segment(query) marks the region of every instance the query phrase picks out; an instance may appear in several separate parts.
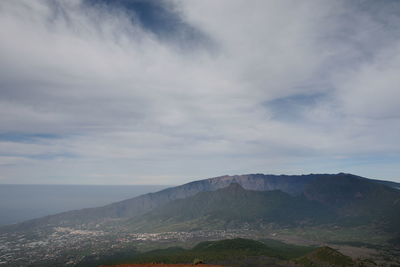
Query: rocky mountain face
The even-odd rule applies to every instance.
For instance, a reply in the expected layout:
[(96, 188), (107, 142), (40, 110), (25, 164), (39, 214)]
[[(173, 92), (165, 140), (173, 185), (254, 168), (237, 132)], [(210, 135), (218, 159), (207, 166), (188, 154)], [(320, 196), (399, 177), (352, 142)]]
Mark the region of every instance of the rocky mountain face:
[[(151, 193), (122, 201), (101, 207), (85, 209), (67, 212), (45, 217), (6, 227), (0, 228), (0, 231), (5, 231), (23, 229), (34, 227), (61, 226), (73, 226), (79, 224), (95, 224), (105, 220), (134, 218), (139, 217), (148, 212), (172, 202), (176, 200), (183, 199), (194, 196), (199, 193), (213, 191), (227, 187), (234, 182), (239, 185), (244, 189), (254, 191), (268, 191), (279, 190), (291, 196), (299, 196), (304, 195), (311, 200), (316, 200), (320, 202), (344, 201), (350, 198), (361, 199), (372, 183), (372, 188), (390, 188), (387, 186), (400, 187), (398, 183), (390, 183), (382, 181), (372, 180), (349, 174), (340, 173), (338, 174), (321, 174), (299, 175), (274, 175), (254, 174), (227, 176), (216, 177), (192, 182), (179, 186), (166, 189), (155, 193)], [(331, 185), (342, 195), (336, 196), (332, 195)], [(347, 194), (349, 183), (352, 186), (348, 196)], [(358, 192), (356, 186), (362, 186)], [(394, 192), (398, 189), (390, 189)], [(364, 184), (369, 184), (365, 188)], [(387, 185), (381, 185), (385, 182)]]

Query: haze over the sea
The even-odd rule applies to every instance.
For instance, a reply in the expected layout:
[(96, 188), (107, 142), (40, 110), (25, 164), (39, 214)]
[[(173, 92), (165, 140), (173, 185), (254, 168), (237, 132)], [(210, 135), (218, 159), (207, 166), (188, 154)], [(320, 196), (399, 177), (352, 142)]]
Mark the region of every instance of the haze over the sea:
[(155, 192), (163, 189), (167, 187), (162, 185), (120, 186), (106, 186), (84, 185), (0, 185), (0, 225), (12, 224), (23, 221), (66, 211), (93, 207), (97, 207), (151, 192)]

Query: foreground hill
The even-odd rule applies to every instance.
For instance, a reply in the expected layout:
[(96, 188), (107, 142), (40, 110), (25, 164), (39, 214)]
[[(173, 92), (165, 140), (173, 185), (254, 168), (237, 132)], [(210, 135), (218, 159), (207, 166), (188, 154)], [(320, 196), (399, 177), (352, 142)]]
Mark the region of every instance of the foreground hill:
[(302, 257), (315, 250), (315, 247), (299, 246), (290, 245), (280, 242), (269, 240), (265, 240), (265, 242), (240, 238), (231, 239), (216, 241), (210, 241), (202, 242), (189, 249), (185, 249), (180, 247), (172, 247), (165, 249), (160, 249), (128, 256), (127, 254), (122, 255), (105, 257), (101, 259), (93, 260), (89, 259), (79, 265), (88, 267), (92, 266), (124, 264), (130, 263), (131, 264), (162, 263), (173, 264), (185, 263), (183, 264), (193, 263), (197, 259), (207, 264), (214, 264), (228, 266), (264, 266), (267, 264), (274, 266), (293, 266), (289, 261)]
[[(238, 238), (227, 240), (202, 242), (191, 249), (184, 249), (179, 247), (156, 250), (137, 255), (124, 261), (130, 261), (130, 264), (111, 265), (113, 261), (118, 263), (118, 259), (112, 260), (108, 260), (108, 265), (99, 265), (105, 267), (164, 267), (173, 266), (180, 267), (193, 266), (193, 264), (185, 264), (185, 263), (197, 261), (220, 265), (208, 265), (202, 264), (199, 266), (208, 266), (263, 267), (267, 266), (274, 267), (347, 267), (372, 267), (378, 265), (370, 259), (359, 259), (355, 260), (348, 256), (341, 253), (337, 250), (326, 246), (317, 248), (313, 247), (292, 246), (287, 244), (281, 243), (277, 245), (275, 240), (272, 246), (268, 245), (268, 239), (265, 243), (258, 241)], [(96, 262), (85, 262), (87, 266), (96, 265)], [(107, 260), (100, 260), (99, 262), (107, 262)], [(157, 263), (147, 263), (149, 262), (159, 262)]]
[[(191, 264), (154, 264), (150, 263), (148, 264), (126, 264), (110, 266), (99, 266), (102, 267), (193, 267), (193, 265)], [(224, 266), (216, 265), (207, 265), (203, 264), (200, 266), (207, 267), (222, 267)]]
[[(114, 265), (114, 267), (124, 266), (122, 267), (161, 266), (190, 266), (185, 264), (196, 261), (225, 266), (246, 267), (264, 267), (266, 266), (285, 267), (293, 266), (302, 267), (368, 267), (376, 266), (375, 262), (369, 259), (355, 259), (343, 254), (337, 250), (326, 246), (318, 247), (295, 246), (271, 240), (265, 240), (264, 242), (247, 239), (237, 238), (225, 240), (202, 242), (190, 249), (185, 249), (178, 247), (173, 247), (166, 249), (155, 250), (135, 255), (130, 258), (126, 258), (123, 260), (117, 258), (113, 259), (104, 259), (97, 261), (110, 265), (118, 263), (122, 265)], [(86, 261), (84, 266), (95, 266), (96, 262)], [(149, 262), (155, 262), (163, 264), (149, 264)], [(127, 262), (131, 264), (122, 264)]]
[(354, 266), (357, 264), (349, 257), (344, 255), (336, 250), (329, 247), (323, 247), (317, 249), (310, 253), (302, 257), (295, 262), (299, 263), (301, 266), (308, 267), (319, 267), (346, 266)]

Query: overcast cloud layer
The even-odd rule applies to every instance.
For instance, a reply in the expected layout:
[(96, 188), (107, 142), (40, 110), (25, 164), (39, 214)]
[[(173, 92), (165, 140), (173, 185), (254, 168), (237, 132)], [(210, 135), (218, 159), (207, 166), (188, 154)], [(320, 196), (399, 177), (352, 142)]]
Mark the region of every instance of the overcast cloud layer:
[(246, 0), (119, 1), (96, 0), (2, 0), (0, 4), (0, 183), (115, 184), (178, 184), (195, 179), (223, 175), (261, 172), (280, 174), (349, 172), (373, 178), (400, 180), (400, 14), (400, 2), (396, 1)]

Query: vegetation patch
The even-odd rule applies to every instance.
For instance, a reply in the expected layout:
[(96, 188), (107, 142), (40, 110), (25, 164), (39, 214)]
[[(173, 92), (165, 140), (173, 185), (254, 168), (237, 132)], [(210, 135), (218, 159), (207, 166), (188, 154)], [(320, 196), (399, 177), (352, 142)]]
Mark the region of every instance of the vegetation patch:
[(317, 249), (305, 256), (300, 258), (296, 262), (304, 267), (314, 267), (335, 266), (355, 266), (355, 262), (349, 257), (341, 253), (336, 250), (329, 247), (323, 247)]
[(112, 254), (107, 258), (97, 259), (93, 261), (85, 261), (82, 266), (86, 267), (104, 265), (133, 264), (161, 263), (166, 264), (198, 264), (201, 262), (205, 264), (216, 264), (227, 265), (231, 262), (236, 264), (241, 262), (246, 263), (249, 259), (253, 262), (264, 262), (285, 261), (303, 256), (315, 249), (314, 247), (297, 246), (286, 244), (282, 242), (267, 239), (262, 241), (251, 240), (249, 239), (238, 238), (216, 241), (210, 241), (202, 242), (190, 249), (186, 249), (179, 247), (172, 247), (164, 249), (153, 250), (148, 252), (140, 253), (136, 251), (129, 251), (124, 255), (118, 254), (115, 258)]

